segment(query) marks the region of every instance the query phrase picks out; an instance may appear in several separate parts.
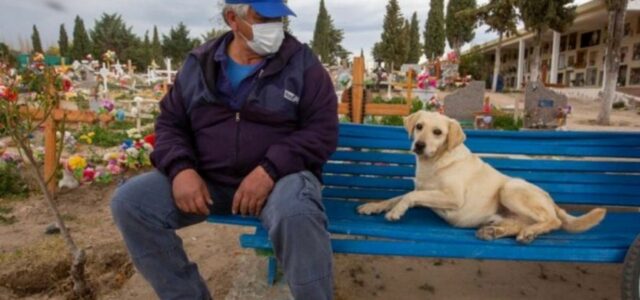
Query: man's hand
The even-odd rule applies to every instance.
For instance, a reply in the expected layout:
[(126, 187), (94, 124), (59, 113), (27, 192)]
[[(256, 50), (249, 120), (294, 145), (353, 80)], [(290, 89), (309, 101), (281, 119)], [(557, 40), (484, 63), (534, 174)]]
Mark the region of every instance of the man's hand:
[(233, 202), (232, 213), (237, 214), (259, 216), (267, 198), (274, 186), (274, 182), (262, 166), (258, 166), (246, 177), (245, 177), (234, 196)]
[(192, 169), (187, 169), (180, 172), (174, 179), (172, 185), (173, 195), (175, 204), (182, 212), (192, 214), (205, 215), (209, 215), (208, 205), (212, 205), (213, 203), (205, 183), (196, 171)]

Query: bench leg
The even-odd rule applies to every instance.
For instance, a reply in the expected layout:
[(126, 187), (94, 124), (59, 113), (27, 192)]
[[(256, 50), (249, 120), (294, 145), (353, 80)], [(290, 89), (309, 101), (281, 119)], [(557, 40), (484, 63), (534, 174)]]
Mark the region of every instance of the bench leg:
[(267, 280), (267, 282), (269, 286), (273, 286), (275, 284), (277, 273), (277, 261), (275, 257), (273, 256), (269, 256), (268, 259)]

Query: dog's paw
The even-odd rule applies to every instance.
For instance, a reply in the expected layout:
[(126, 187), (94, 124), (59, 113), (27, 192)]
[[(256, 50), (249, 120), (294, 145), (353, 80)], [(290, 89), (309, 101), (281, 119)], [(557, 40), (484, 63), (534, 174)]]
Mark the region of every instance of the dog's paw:
[(504, 234), (504, 229), (496, 226), (485, 226), (480, 228), (476, 231), (476, 237), (482, 240), (494, 240), (500, 237)]
[(385, 211), (384, 207), (380, 205), (381, 204), (375, 202), (371, 202), (371, 203), (364, 204), (357, 207), (357, 210), (359, 214), (368, 215), (377, 214), (381, 213)]
[(397, 221), (404, 215), (404, 211), (403, 210), (395, 209), (390, 210), (385, 216), (385, 218), (389, 221)]
[(528, 244), (532, 242), (537, 236), (538, 235), (534, 233), (527, 230), (523, 230), (517, 235), (516, 239), (519, 243), (524, 244)]

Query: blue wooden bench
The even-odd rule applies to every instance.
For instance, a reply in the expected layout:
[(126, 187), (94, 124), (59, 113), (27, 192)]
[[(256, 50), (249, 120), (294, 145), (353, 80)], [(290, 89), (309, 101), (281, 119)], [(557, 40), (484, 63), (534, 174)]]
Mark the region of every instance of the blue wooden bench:
[[(357, 214), (356, 207), (361, 201), (385, 199), (405, 193), (413, 189), (415, 157), (408, 152), (410, 141), (404, 128), (346, 124), (340, 124), (339, 148), (325, 167), (323, 196), (329, 221), (329, 229), (333, 234), (333, 251), (338, 253), (479, 259), (611, 263), (625, 263), (624, 293), (639, 293), (640, 243), (637, 239), (640, 227), (640, 133), (584, 132), (524, 132), (468, 131), (466, 144), (473, 152), (482, 155), (484, 160), (502, 172), (511, 176), (523, 178), (538, 185), (550, 193), (557, 203), (577, 208), (581, 205), (589, 205), (627, 208), (609, 212), (602, 223), (588, 232), (577, 234), (558, 231), (540, 237), (529, 245), (520, 245), (512, 237), (489, 242), (478, 240), (473, 229), (452, 228), (427, 208), (412, 208), (399, 222), (387, 222), (383, 216), (364, 216)], [(240, 236), (240, 242), (243, 247), (270, 250), (271, 246), (265, 231), (256, 219), (233, 216), (211, 216), (209, 222), (255, 226), (255, 233)], [(269, 259), (268, 281), (273, 282), (276, 269), (275, 258)]]

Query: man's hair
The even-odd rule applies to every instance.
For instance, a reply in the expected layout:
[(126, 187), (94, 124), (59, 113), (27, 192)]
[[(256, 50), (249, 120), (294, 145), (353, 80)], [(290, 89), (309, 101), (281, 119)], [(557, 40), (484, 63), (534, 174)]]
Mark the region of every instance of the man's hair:
[(229, 24), (226, 18), (226, 13), (229, 11), (233, 11), (238, 16), (242, 18), (244, 18), (247, 16), (250, 6), (249, 4), (225, 4), (222, 10), (222, 17), (224, 21), (228, 26)]

